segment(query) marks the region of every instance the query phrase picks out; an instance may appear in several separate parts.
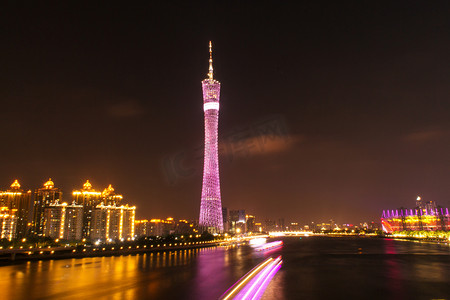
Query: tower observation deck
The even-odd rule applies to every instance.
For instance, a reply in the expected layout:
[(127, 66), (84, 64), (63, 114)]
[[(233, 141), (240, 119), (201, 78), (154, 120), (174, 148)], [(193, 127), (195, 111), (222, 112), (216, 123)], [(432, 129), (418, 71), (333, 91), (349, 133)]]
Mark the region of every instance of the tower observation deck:
[(210, 41), (209, 46), (210, 57), (209, 60), (209, 68), (208, 77), (202, 81), (203, 99), (203, 104), (205, 123), (205, 140), (204, 157), (203, 180), (201, 200), (199, 224), (201, 230), (205, 230), (211, 233), (219, 233), (223, 231), (223, 223), (219, 174), (218, 151), (218, 118), (219, 110), (220, 82), (213, 78), (212, 51), (212, 45)]

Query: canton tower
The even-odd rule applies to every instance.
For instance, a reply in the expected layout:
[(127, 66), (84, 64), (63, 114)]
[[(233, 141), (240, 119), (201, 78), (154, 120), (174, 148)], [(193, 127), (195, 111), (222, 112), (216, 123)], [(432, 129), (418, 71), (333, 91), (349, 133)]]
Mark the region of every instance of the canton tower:
[(210, 41), (209, 46), (210, 57), (209, 60), (209, 70), (208, 77), (202, 81), (203, 99), (203, 106), (205, 121), (205, 138), (204, 159), (203, 180), (200, 212), (199, 225), (202, 230), (206, 230), (211, 233), (219, 233), (223, 231), (223, 225), (222, 210), (220, 188), (218, 154), (218, 120), (219, 106), (220, 82), (213, 79), (212, 52), (212, 45)]

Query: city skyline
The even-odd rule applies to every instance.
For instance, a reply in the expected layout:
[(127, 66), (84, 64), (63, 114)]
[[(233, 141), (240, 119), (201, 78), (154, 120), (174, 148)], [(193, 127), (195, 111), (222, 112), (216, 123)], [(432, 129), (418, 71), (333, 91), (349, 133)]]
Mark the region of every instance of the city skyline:
[(89, 178), (94, 186), (119, 186), (129, 202), (138, 207), (139, 218), (150, 216), (178, 216), (188, 219), (197, 218), (202, 172), (203, 111), (198, 105), (202, 92), (199, 84), (205, 74), (204, 44), (213, 39), (215, 50), (215, 73), (227, 87), (222, 93), (221, 120), (219, 127), (219, 144), (223, 206), (250, 211), (258, 216), (308, 221), (332, 218), (342, 221), (355, 222), (379, 218), (383, 209), (407, 206), (419, 194), (426, 200), (449, 206), (449, 146), (448, 55), (450, 22), (446, 14), (449, 4), (433, 5), (411, 1), (406, 3), (336, 4), (332, 5), (302, 4), (300, 10), (287, 3), (242, 4), (238, 10), (227, 4), (173, 6), (169, 4), (149, 5), (141, 8), (92, 6), (87, 9), (72, 10), (63, 6), (45, 7), (27, 7), (11, 4), (1, 12), (5, 28), (4, 47), (0, 49), (4, 70), (0, 85), (0, 134), (3, 142), (0, 184), (4, 190), (17, 178), (26, 190), (33, 190), (51, 176), (62, 190), (69, 191), (79, 188), (79, 183)]
[[(96, 197), (101, 197), (103, 202), (99, 205), (114, 206), (120, 205), (124, 198), (123, 194), (117, 194), (111, 183), (101, 191), (94, 188), (89, 179), (84, 182), (80, 188), (73, 189), (71, 193), (68, 191), (63, 191), (59, 186), (54, 183), (52, 178), (48, 178), (41, 186), (36, 186), (31, 189), (21, 189), (21, 185), (19, 179), (14, 179), (8, 188), (0, 188), (0, 196), (28, 194), (30, 205), (30, 218), (32, 214), (33, 220), (38, 220), (44, 216), (37, 217), (43, 213), (41, 205), (57, 204), (60, 205), (74, 204), (82, 202), (85, 194)], [(330, 222), (339, 223), (334, 221), (335, 217), (323, 216), (314, 220), (301, 220), (294, 218), (287, 219), (281, 215), (274, 219), (264, 216), (254, 216), (252, 210), (248, 210), (234, 207), (221, 207), (228, 212), (223, 216), (224, 220), (231, 218), (228, 211), (240, 214), (237, 220), (241, 222), (248, 222), (244, 219), (250, 218), (254, 222), (256, 217), (259, 223), (270, 222), (280, 227), (279, 221), (288, 224), (292, 222), (300, 222), (301, 226), (316, 223)], [(172, 215), (174, 214), (164, 216), (152, 214), (140, 216), (142, 220), (160, 220), (165, 218), (170, 220), (179, 219), (184, 222), (183, 216)], [(42, 224), (38, 223), (31, 224), (29, 229), (33, 235), (43, 230), (42, 229)], [(376, 215), (374, 218), (361, 221), (360, 224), (370, 222), (374, 220), (379, 221)], [(399, 210), (391, 207), (391, 210), (382, 210), (382, 217), (386, 212)], [(199, 221), (198, 217), (189, 220), (195, 223)], [(436, 205), (441, 209), (440, 203), (433, 203)], [(422, 200), (419, 195), (415, 201)], [(225, 230), (225, 225), (223, 231), (233, 231), (234, 229)], [(344, 220), (342, 224), (351, 224)], [(443, 209), (448, 211), (448, 207)]]

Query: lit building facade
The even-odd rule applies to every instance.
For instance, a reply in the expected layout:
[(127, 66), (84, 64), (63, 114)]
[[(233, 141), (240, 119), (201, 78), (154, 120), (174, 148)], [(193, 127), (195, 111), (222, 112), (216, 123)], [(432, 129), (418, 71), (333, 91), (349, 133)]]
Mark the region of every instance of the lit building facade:
[(72, 193), (75, 204), (83, 206), (83, 221), (82, 232), (83, 238), (90, 238), (91, 229), (92, 213), (97, 205), (99, 205), (102, 201), (102, 193), (97, 191), (92, 188), (92, 184), (91, 184), (88, 179), (84, 185), (82, 190), (76, 190)]
[(13, 238), (20, 238), (24, 237), (28, 234), (29, 230), (28, 224), (30, 220), (30, 213), (32, 209), (31, 195), (31, 191), (26, 192), (22, 189), (17, 179), (11, 184), (10, 189), (0, 192), (0, 207), (7, 207), (10, 211), (10, 213), (14, 213), (16, 217), (15, 233), (13, 233)]
[(52, 204), (58, 203), (62, 203), (62, 193), (60, 189), (55, 187), (53, 182), (50, 178), (46, 183), (45, 181), (43, 188), (37, 189), (35, 192), (34, 197), (33, 218), (31, 231), (33, 235), (43, 236), (44, 220), (44, 209)]
[(44, 218), (43, 219), (43, 236), (47, 236), (54, 239), (75, 240), (81, 240), (82, 238), (83, 206), (74, 204), (69, 205), (66, 203), (60, 203), (56, 202), (52, 203), (45, 207), (43, 211)]
[(74, 203), (66, 206), (65, 220), (64, 239), (67, 240), (82, 240), (83, 236), (82, 237), (83, 221), (83, 206)]
[[(181, 220), (177, 223), (170, 217), (166, 219), (137, 220), (135, 223), (136, 228), (135, 230), (137, 236), (163, 236), (175, 233), (185, 233), (181, 232), (185, 226), (185, 220)], [(189, 227), (192, 228), (194, 224), (189, 224)], [(179, 232), (177, 232), (177, 228)]]
[(6, 239), (10, 241), (14, 238), (14, 236), (16, 229), (17, 219), (16, 212), (15, 210), (11, 210), (7, 207), (0, 207), (0, 239)]
[(218, 150), (218, 124), (219, 108), (220, 82), (213, 79), (212, 50), (211, 41), (209, 45), (210, 49), (209, 69), (208, 78), (202, 81), (203, 99), (203, 106), (205, 122), (205, 137), (204, 160), (203, 177), (201, 201), (200, 209), (199, 226), (202, 230), (206, 230), (211, 233), (218, 233), (223, 232), (223, 223), (219, 173)]
[(127, 205), (117, 206), (105, 205), (102, 203), (93, 210), (92, 217), (92, 226), (90, 236), (92, 240), (99, 241), (97, 240), (111, 242), (117, 240), (130, 240), (134, 238), (135, 232), (135, 213), (136, 207), (130, 207)]
[(96, 240), (105, 241), (109, 239), (110, 211), (107, 207), (102, 204), (97, 206), (92, 212), (92, 219), (91, 223), (90, 236), (93, 241)]
[(55, 239), (64, 239), (64, 233), (66, 217), (66, 211), (67, 203), (53, 203), (44, 208), (43, 235)]
[(150, 224), (149, 220), (143, 219), (141, 220), (135, 220), (135, 235), (138, 237), (147, 236), (151, 236), (151, 222)]
[(114, 189), (111, 184), (106, 188), (105, 188), (103, 192), (102, 193), (102, 202), (106, 205), (111, 205), (120, 206), (123, 199), (123, 196), (119, 194), (116, 194)]
[(387, 233), (391, 233), (401, 231), (419, 231), (426, 230), (424, 231), (449, 230), (450, 228), (450, 217), (448, 208), (437, 207), (433, 201), (424, 202), (419, 196), (416, 201), (416, 207), (412, 209), (403, 208), (392, 210), (384, 210), (381, 219), (382, 230)]

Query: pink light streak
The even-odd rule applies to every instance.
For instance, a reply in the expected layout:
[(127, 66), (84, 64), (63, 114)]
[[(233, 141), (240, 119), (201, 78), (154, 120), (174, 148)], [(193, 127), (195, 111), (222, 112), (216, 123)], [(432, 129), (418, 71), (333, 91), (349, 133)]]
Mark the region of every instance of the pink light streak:
[(262, 296), (269, 283), (278, 270), (280, 269), (282, 262), (281, 256), (278, 256), (276, 259), (270, 258), (267, 259), (253, 269), (243, 277), (228, 290), (220, 299), (226, 300), (231, 299), (239, 300), (242, 299), (260, 299)]
[(272, 242), (264, 244), (254, 249), (257, 251), (262, 251), (275, 248), (281, 247), (283, 245), (283, 241), (274, 241), (276, 242)]
[(281, 267), (282, 261), (280, 261), (270, 272), (263, 282), (259, 287), (254, 296), (252, 299), (260, 299), (264, 293), (267, 287), (272, 279)]

